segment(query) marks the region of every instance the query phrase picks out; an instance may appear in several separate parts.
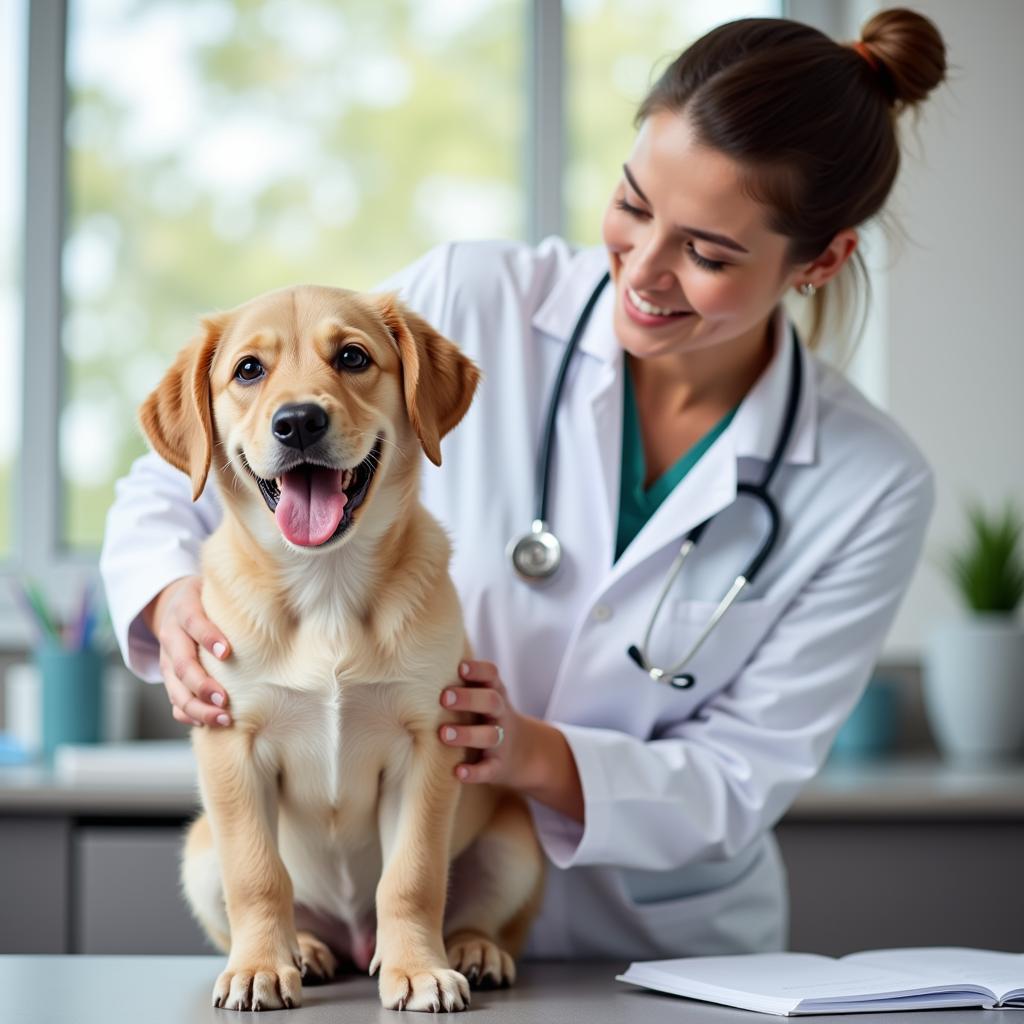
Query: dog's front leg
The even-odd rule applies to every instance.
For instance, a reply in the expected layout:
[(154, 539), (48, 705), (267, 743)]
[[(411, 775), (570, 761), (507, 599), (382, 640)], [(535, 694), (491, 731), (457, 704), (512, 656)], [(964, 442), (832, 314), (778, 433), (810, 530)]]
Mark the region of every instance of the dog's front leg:
[(465, 1010), (470, 1002), (469, 985), (463, 975), (449, 967), (443, 937), (443, 920), (448, 878), (451, 833), (459, 792), (453, 770), (462, 752), (441, 746), (431, 728), (413, 737), (412, 752), (405, 775), (399, 779), (385, 780), (379, 811), (383, 862), (383, 872), (376, 892), (377, 942), (370, 973), (380, 968), (379, 993), (384, 1008), (438, 1011)]
[(301, 1005), (301, 956), (294, 923), (293, 886), (277, 850), (277, 772), (254, 754), (253, 735), (237, 725), (231, 729), (197, 729), (192, 732), (205, 806), (211, 825), (221, 873), (231, 941), (228, 965), (216, 982), (213, 994), (213, 1006), (241, 1010), (277, 1009)]

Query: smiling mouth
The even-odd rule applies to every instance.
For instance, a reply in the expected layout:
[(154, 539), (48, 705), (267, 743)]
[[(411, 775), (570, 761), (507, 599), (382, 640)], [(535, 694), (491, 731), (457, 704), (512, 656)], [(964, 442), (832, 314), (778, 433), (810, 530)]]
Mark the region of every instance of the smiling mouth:
[(645, 300), (631, 288), (627, 286), (625, 290), (624, 304), (631, 319), (647, 326), (656, 326), (677, 321), (694, 314), (692, 310), (673, 310), (653, 305)]
[(256, 474), (241, 451), (239, 455), (244, 466), (255, 481), (264, 500), (286, 539), (301, 547), (319, 547), (342, 536), (350, 528), (355, 513), (364, 502), (380, 464), (384, 437), (379, 434), (368, 456), (354, 467), (341, 468), (307, 461), (297, 462), (274, 478), (264, 478)]

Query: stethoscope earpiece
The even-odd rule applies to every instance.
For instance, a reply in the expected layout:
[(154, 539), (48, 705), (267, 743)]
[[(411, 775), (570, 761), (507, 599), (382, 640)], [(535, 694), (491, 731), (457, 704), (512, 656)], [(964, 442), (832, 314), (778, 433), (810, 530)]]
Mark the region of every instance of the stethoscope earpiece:
[[(662, 670), (648, 666), (639, 649), (636, 645), (631, 645), (627, 652), (630, 658), (644, 671), (657, 681), (661, 681), (664, 677)], [(696, 681), (694, 676), (688, 673), (684, 673), (668, 677), (669, 685), (676, 689), (684, 690), (693, 687)]]

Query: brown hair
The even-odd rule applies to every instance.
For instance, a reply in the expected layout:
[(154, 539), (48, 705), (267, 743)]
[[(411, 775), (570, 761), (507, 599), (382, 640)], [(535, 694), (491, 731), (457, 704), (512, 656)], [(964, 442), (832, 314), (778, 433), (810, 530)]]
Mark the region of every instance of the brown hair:
[[(658, 110), (685, 114), (701, 143), (724, 153), (748, 169), (744, 188), (770, 210), (769, 228), (790, 238), (789, 263), (809, 262), (820, 254), (840, 229), (856, 227), (878, 213), (889, 194), (899, 166), (899, 145), (895, 128), (895, 115), (924, 99), (946, 77), (945, 45), (935, 25), (926, 16), (898, 8), (878, 12), (864, 25), (859, 45), (840, 45), (812, 27), (791, 20), (752, 18), (725, 23), (698, 39), (665, 70), (638, 108), (636, 125)], [(831, 286), (816, 295), (808, 344), (817, 346), (826, 314), (825, 297)], [(850, 270), (867, 286), (868, 278), (861, 254), (855, 251)]]

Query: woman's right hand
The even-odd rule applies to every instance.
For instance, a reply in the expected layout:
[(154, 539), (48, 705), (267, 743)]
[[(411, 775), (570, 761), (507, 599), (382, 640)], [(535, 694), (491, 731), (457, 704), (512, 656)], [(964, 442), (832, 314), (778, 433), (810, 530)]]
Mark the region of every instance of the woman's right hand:
[(201, 602), (201, 577), (187, 575), (167, 585), (143, 610), (143, 619), (160, 644), (160, 667), (171, 704), (173, 717), (180, 722), (193, 725), (228, 726), (232, 723), (227, 710), (228, 697), (226, 691), (206, 673), (198, 659), (199, 644), (222, 660), (230, 655), (230, 646), (227, 640), (207, 618)]

